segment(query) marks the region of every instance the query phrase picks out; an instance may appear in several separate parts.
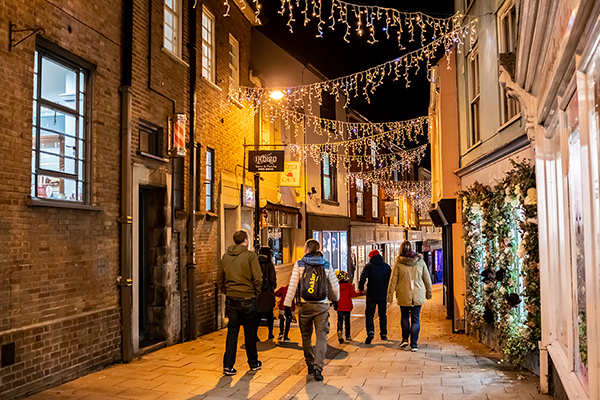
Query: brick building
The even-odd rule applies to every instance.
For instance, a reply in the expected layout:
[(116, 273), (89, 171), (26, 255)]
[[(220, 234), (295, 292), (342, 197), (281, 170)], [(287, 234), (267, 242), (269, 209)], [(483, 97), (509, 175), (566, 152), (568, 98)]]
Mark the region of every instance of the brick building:
[[(249, 85), (250, 29), (256, 18), (249, 4), (242, 10), (232, 3), (228, 17), (220, 1), (106, 1), (102, 3), (1, 0), (0, 12), (10, 24), (0, 25), (0, 35), (14, 39), (0, 50), (1, 89), (0, 116), (3, 128), (0, 132), (1, 183), (0, 276), (0, 393), (8, 399), (32, 393), (161, 346), (194, 338), (219, 327), (220, 307), (214, 284), (218, 259), (225, 244), (221, 239), (224, 228), (223, 176), (240, 178), (244, 141), (254, 137), (254, 116), (247, 108), (227, 102), (228, 85)], [(240, 220), (233, 219), (228, 226), (240, 227)]]

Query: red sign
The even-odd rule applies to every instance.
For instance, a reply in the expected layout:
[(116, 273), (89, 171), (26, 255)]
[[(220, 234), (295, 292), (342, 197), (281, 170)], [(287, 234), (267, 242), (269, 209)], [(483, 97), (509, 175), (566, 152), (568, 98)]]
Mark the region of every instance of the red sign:
[(173, 136), (172, 144), (173, 142), (173, 147), (171, 152), (172, 156), (184, 157), (186, 155), (185, 140), (185, 127), (187, 120), (186, 114), (177, 114), (177, 118), (174, 123)]

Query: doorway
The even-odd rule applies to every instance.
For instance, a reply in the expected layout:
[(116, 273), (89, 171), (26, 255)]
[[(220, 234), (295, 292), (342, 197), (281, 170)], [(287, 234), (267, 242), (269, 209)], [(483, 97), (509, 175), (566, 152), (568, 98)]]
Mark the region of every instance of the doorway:
[(139, 262), (138, 281), (139, 327), (139, 349), (144, 348), (165, 341), (167, 336), (166, 323), (166, 308), (167, 292), (166, 277), (167, 273), (166, 268), (167, 241), (165, 204), (166, 200), (166, 189), (147, 186), (140, 186), (139, 207)]

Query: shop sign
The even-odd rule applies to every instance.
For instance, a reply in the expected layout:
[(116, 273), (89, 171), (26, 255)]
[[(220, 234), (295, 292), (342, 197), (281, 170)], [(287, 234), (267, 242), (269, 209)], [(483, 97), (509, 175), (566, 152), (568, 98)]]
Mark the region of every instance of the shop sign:
[(251, 172), (284, 172), (284, 162), (285, 152), (282, 150), (260, 150), (258, 151), (249, 151), (249, 163), (248, 170)]
[(385, 207), (385, 217), (393, 218), (396, 217), (397, 204), (396, 201), (386, 201), (385, 203), (384, 201)]
[(248, 207), (255, 207), (255, 197), (254, 188), (249, 186), (243, 185), (242, 186), (242, 194), (241, 192), (242, 200), (242, 205)]
[(411, 241), (422, 241), (423, 239), (422, 231), (408, 231), (408, 240)]
[(185, 142), (185, 127), (187, 120), (186, 114), (177, 114), (176, 120), (173, 123), (171, 128), (171, 121), (169, 121), (169, 140), (172, 146), (170, 150), (171, 156), (176, 157), (185, 157), (186, 153)]
[(280, 180), (280, 186), (299, 187), (300, 185), (300, 161), (285, 161), (284, 166), (284, 170)]

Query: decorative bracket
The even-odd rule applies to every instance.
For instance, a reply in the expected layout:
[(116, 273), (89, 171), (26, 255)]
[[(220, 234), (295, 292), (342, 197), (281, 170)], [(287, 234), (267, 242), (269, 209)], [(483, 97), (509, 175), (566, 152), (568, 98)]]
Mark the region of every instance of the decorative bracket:
[[(44, 35), (45, 33), (45, 28), (18, 29), (14, 29), (18, 26), (9, 21), (9, 52), (18, 45), (25, 40), (37, 33)], [(28, 32), (28, 34), (20, 40), (16, 42), (16, 38), (12, 38), (14, 33), (21, 33), (24, 32)]]

